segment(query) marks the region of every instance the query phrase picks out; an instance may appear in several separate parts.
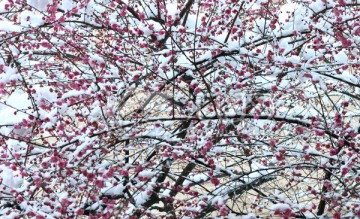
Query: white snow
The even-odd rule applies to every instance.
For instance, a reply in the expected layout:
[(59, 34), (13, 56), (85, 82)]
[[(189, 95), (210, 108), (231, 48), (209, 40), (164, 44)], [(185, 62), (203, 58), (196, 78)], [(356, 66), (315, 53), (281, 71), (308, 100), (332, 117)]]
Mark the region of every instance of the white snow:
[(345, 53), (345, 52), (342, 51), (336, 54), (333, 54), (333, 56), (336, 62), (343, 64), (346, 64), (348, 61), (348, 57)]

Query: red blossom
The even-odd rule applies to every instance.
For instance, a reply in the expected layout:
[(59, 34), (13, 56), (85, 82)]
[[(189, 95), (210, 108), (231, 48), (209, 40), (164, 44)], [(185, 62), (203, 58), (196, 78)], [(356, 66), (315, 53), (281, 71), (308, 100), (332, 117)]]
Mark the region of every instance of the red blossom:
[(210, 181), (212, 184), (216, 186), (220, 184), (220, 180), (217, 178), (211, 178)]

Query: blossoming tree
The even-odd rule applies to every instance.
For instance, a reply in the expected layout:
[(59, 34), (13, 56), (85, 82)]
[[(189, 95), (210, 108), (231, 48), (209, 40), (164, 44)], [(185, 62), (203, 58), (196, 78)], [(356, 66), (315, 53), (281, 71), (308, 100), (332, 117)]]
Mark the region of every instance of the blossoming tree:
[(235, 218), (250, 218), (273, 215), (284, 218), (355, 217), (360, 215), (359, 197), (360, 183), (358, 120), (360, 105), (359, 55), (360, 41), (360, 2), (356, 0), (271, 0), (27, 0), (1, 0), (0, 8), (0, 218), (201, 218), (212, 217)]

